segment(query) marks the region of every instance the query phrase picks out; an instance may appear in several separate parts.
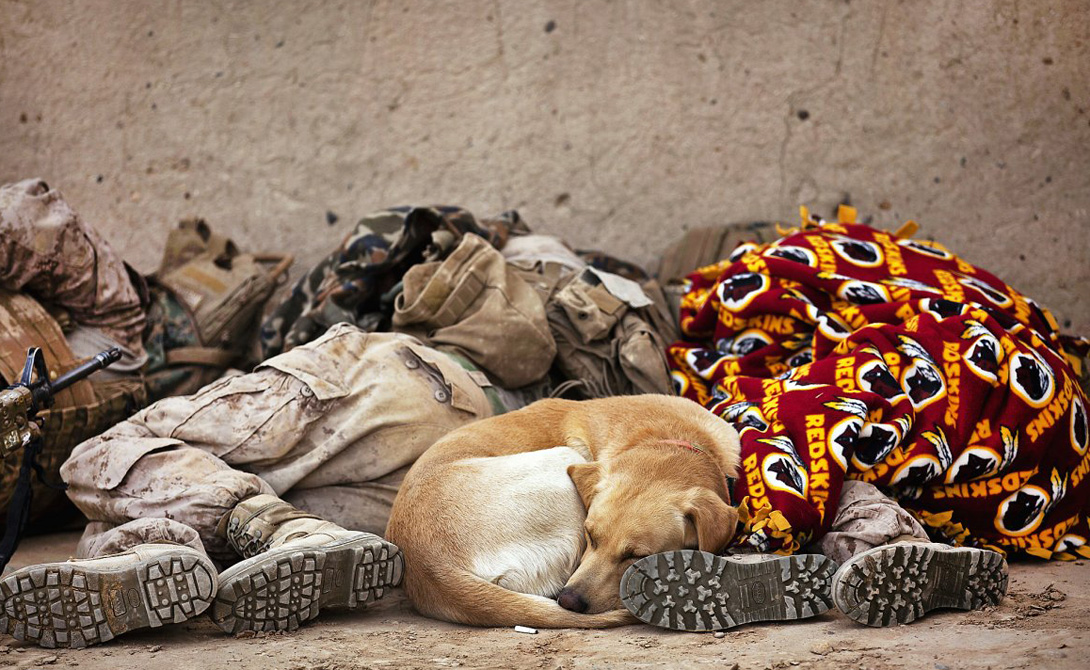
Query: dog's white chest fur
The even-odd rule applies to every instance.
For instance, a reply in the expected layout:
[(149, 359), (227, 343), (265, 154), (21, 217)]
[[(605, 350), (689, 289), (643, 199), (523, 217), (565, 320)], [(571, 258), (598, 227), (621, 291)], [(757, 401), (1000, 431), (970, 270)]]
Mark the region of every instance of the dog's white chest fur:
[(567, 474), (568, 465), (585, 462), (580, 453), (568, 446), (498, 457), (466, 459), (453, 464), (461, 478), (470, 477), (477, 504), (472, 506), (483, 515), (474, 526), (476, 535), (472, 541), (478, 552), (470, 560), (470, 569), (476, 576), (513, 591), (554, 598), (577, 567), (581, 556), (585, 510), (577, 491)]

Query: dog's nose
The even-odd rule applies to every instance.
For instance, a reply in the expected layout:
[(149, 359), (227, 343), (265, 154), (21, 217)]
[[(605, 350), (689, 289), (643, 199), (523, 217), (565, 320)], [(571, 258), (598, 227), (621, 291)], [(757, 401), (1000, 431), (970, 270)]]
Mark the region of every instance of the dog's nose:
[(558, 604), (565, 609), (575, 612), (582, 613), (587, 612), (588, 604), (582, 596), (574, 590), (569, 588), (564, 588), (557, 597)]

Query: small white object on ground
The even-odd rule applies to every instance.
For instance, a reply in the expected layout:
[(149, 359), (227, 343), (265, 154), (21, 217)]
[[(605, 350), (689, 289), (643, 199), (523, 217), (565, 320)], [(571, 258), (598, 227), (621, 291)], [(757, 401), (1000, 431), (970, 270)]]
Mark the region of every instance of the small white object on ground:
[(534, 628), (516, 625), (514, 628), (515, 632), (530, 634), (537, 634), (538, 630)]

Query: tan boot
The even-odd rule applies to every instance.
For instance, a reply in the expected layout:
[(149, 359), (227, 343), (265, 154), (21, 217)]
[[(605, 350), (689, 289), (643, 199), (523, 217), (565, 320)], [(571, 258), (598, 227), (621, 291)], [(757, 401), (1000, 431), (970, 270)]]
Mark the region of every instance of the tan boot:
[(400, 584), (404, 565), (402, 554), (396, 546), (371, 533), (348, 530), (304, 512), (273, 496), (261, 495), (240, 502), (228, 515), (224, 530), (227, 540), (245, 559), (219, 575), (219, 592), (212, 609), (212, 618), (221, 629), (233, 635), (243, 631), (290, 631), (317, 615), (322, 608), (355, 609), (383, 596), (384, 589)]
[(47, 648), (63, 647), (80, 648), (104, 642), (131, 630), (184, 621), (199, 614), (209, 607), (216, 592), (216, 569), (211, 559), (189, 546), (163, 543), (139, 545), (127, 551), (97, 558), (29, 566), (16, 571), (0, 580), (0, 630), (22, 641), (30, 641)]
[(842, 564), (832, 580), (832, 593), (835, 604), (849, 618), (859, 623), (877, 627), (908, 623), (935, 609), (944, 608), (971, 610), (998, 605), (1005, 596), (1008, 584), (1007, 562), (999, 552), (968, 547), (955, 547), (916, 540), (897, 542), (876, 547), (858, 554)]

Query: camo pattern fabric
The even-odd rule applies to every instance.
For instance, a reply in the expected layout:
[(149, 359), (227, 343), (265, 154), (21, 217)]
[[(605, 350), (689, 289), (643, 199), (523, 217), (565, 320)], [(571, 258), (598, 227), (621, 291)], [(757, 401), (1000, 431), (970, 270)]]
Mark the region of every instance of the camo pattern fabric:
[(150, 304), (148, 308), (148, 326), (145, 337), (145, 347), (148, 354), (148, 361), (142, 369), (143, 378), (150, 402), (174, 395), (187, 395), (195, 392), (221, 375), (225, 368), (199, 365), (172, 365), (168, 363), (168, 352), (174, 349), (201, 346), (202, 342), (193, 315), (186, 307), (170, 290), (153, 280), (150, 284)]
[(769, 244), (741, 244), (728, 259), (690, 274), (681, 309), (682, 340), (668, 347), (677, 390), (735, 425), (741, 433), (743, 467), (734, 493), (747, 504), (750, 520), (738, 540), (759, 549), (789, 554), (829, 530), (845, 478), (873, 483), (894, 497), (927, 527), (932, 536), (952, 543), (1047, 558), (1089, 557), (1087, 510), (1090, 491), (1086, 396), (1079, 385), (1080, 360), (1064, 353), (1056, 322), (1046, 310), (984, 270), (971, 265), (938, 244), (914, 241), (855, 223), (855, 210), (842, 206), (837, 222), (825, 223), (803, 210), (803, 226)]
[(127, 266), (109, 244), (71, 208), (59, 192), (40, 179), (28, 179), (16, 183), (0, 185), (0, 287), (29, 295), (45, 305), (53, 305), (68, 311), (75, 322), (85, 326), (96, 328), (126, 348), (134, 359), (142, 358), (144, 352), (141, 337), (146, 322), (144, 286), (142, 278)]
[(400, 288), (399, 283), (407, 269), (420, 262), (442, 260), (466, 233), (476, 234), (500, 250), (510, 235), (530, 232), (516, 211), (508, 211), (493, 219), (478, 220), (465, 209), (449, 206), (426, 207), (396, 207), (365, 216), (345, 238), (339, 248), (312, 269), (295, 284), (289, 297), (276, 306), (262, 324), (260, 342), (264, 359), (320, 337), (334, 323), (349, 322), (368, 332), (389, 330), (394, 300)]

